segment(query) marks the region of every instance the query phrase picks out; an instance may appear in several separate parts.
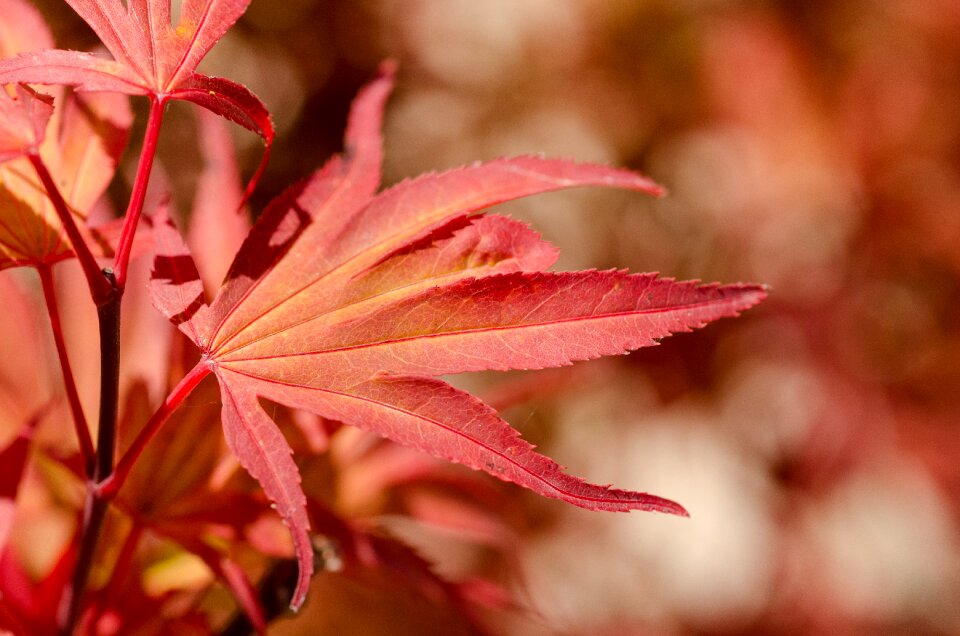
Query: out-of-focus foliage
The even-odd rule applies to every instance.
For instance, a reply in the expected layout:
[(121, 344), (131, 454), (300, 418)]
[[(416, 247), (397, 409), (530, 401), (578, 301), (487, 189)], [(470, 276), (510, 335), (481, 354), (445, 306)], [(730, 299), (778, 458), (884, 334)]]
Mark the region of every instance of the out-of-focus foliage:
[[(720, 280), (759, 280), (772, 284), (771, 299), (752, 316), (614, 362), (513, 381), (498, 375), (469, 387), (500, 403), (526, 437), (588, 479), (656, 492), (684, 503), (692, 519), (590, 515), (493, 485), (478, 505), (434, 486), (444, 480), (406, 455), (331, 434), (332, 456), (304, 469), (306, 485), (333, 510), (364, 529), (389, 528), (455, 581), (493, 580), (511, 590), (512, 601), (477, 618), (496, 632), (535, 634), (957, 633), (960, 629), (960, 248), (960, 5), (949, 0), (886, 2), (514, 0), (290, 0), (282, 3), (259, 0), (200, 68), (206, 74), (231, 76), (261, 96), (275, 115), (278, 136), (256, 205), (337, 151), (349, 100), (385, 55), (400, 60), (400, 93), (390, 106), (386, 135), (389, 179), (508, 154), (538, 152), (641, 168), (669, 188), (672, 196), (656, 203), (596, 190), (544, 197), (509, 211), (530, 220), (563, 250), (562, 268), (619, 266)], [(352, 548), (366, 565), (340, 585), (336, 573), (322, 574), (303, 618), (337, 633), (469, 633), (474, 627), (450, 616), (443, 586), (425, 600), (422, 583), (390, 576), (408, 562), (364, 537)], [(175, 110), (160, 148), (169, 178), (188, 198), (199, 166), (182, 149), (194, 139), (193, 119)], [(84, 49), (97, 41), (58, 1), (42, 3), (63, 47)], [(379, 483), (385, 456), (431, 482)], [(241, 134), (251, 174), (259, 158), (259, 142)], [(436, 514), (438, 497), (452, 510), (442, 527), (415, 511)], [(305, 620), (278, 626), (277, 633), (313, 633)], [(469, 593), (488, 600), (497, 593), (478, 583)], [(461, 519), (471, 533), (458, 535), (448, 519)], [(59, 537), (63, 519), (40, 526)], [(370, 457), (365, 470), (344, 458)], [(350, 622), (358, 607), (365, 622)]]

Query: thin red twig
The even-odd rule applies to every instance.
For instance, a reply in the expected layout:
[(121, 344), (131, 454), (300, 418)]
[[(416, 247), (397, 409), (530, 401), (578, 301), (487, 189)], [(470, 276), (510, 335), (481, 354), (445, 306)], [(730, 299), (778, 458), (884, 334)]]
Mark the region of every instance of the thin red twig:
[(92, 478), (94, 469), (95, 453), (89, 427), (83, 411), (68, 355), (64, 338), (59, 310), (55, 292), (52, 269), (47, 265), (39, 265), (37, 267), (52, 329), (57, 352), (59, 358), (68, 402), (72, 415), (81, 453), (83, 458), (87, 476)]
[(107, 299), (112, 292), (112, 287), (102, 274), (101, 269), (83, 238), (70, 210), (45, 164), (39, 154), (31, 153), (28, 157), (47, 192), (48, 197), (57, 213), (66, 234), (86, 276), (94, 302), (99, 305)]
[(111, 476), (97, 485), (96, 492), (100, 497), (111, 498), (119, 491), (136, 462), (144, 451), (148, 443), (152, 440), (169, 417), (184, 400), (211, 371), (210, 366), (201, 361), (178, 383), (157, 410), (151, 417), (119, 462)]
[(167, 98), (163, 96), (151, 95), (150, 100), (150, 109), (142, 148), (130, 200), (126, 212), (113, 267), (117, 288), (122, 292), (125, 286), (126, 274), (136, 231), (142, 212), (159, 138), (165, 106)]

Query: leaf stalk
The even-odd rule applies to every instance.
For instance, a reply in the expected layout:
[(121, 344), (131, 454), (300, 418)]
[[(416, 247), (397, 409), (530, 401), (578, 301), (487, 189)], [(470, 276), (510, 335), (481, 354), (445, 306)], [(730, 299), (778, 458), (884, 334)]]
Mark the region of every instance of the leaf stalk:
[(211, 367), (202, 360), (188, 372), (174, 388), (144, 426), (142, 430), (118, 463), (115, 471), (106, 479), (98, 484), (95, 489), (100, 497), (111, 499), (115, 496), (125, 482), (136, 462), (142, 454), (148, 444), (156, 435), (172, 414), (211, 371)]
[(133, 186), (115, 256), (113, 269), (116, 279), (116, 286), (122, 292), (125, 287), (128, 266), (136, 231), (142, 212), (153, 164), (155, 158), (167, 97), (163, 95), (150, 95), (150, 108), (143, 143)]

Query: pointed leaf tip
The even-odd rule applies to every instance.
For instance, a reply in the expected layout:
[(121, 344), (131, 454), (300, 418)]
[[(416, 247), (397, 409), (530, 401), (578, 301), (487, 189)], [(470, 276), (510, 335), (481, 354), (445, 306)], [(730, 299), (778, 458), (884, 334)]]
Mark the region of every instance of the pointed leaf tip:
[(394, 87), (394, 64), (384, 63), (381, 67), (378, 77), (364, 86), (353, 102), (349, 113), (344, 142), (346, 156), (351, 163), (356, 164), (355, 169), (358, 174), (364, 176), (367, 190), (371, 196), (379, 184), (381, 167), (383, 155), (381, 134), (385, 104)]
[(438, 173), (429, 173), (399, 183), (378, 194), (368, 205), (357, 212), (338, 239), (338, 249), (344, 254), (357, 254), (362, 252), (374, 262), (393, 252), (421, 239), (439, 227), (459, 217), (478, 214), (497, 204), (533, 195), (576, 187), (590, 186), (625, 189), (650, 194), (662, 194), (662, 188), (644, 175), (632, 171), (601, 165), (526, 155), (480, 162)]
[(291, 533), (299, 569), (297, 582), (290, 606), (295, 611), (300, 608), (305, 600), (314, 569), (314, 555), (309, 533), (310, 525), (306, 510), (306, 497), (302, 489), (299, 470), (292, 458), (292, 450), (277, 426), (262, 409), (255, 394), (226, 374), (218, 373), (218, 380), (221, 389), (222, 411), (221, 416), (225, 439), (242, 466), (260, 485)]
[(633, 510), (637, 510), (655, 512), (674, 515), (686, 518), (690, 517), (689, 513), (682, 505), (671, 500), (651, 495), (644, 494), (645, 502), (641, 505), (636, 506)]

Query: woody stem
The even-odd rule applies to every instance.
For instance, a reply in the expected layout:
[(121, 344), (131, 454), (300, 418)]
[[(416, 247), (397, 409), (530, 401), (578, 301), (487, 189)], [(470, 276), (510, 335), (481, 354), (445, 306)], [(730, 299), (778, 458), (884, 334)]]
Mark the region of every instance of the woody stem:
[(100, 341), (101, 371), (99, 425), (93, 479), (88, 484), (80, 532), (80, 546), (76, 565), (70, 585), (65, 589), (58, 610), (57, 622), (61, 634), (66, 635), (72, 633), (79, 617), (83, 598), (110, 498), (102, 495), (97, 485), (109, 479), (113, 473), (115, 461), (119, 384), (121, 302), (136, 229), (142, 212), (159, 137), (167, 97), (162, 95), (151, 95), (149, 114), (138, 166), (117, 249), (113, 269), (104, 269), (102, 275), (109, 289), (97, 302)]

